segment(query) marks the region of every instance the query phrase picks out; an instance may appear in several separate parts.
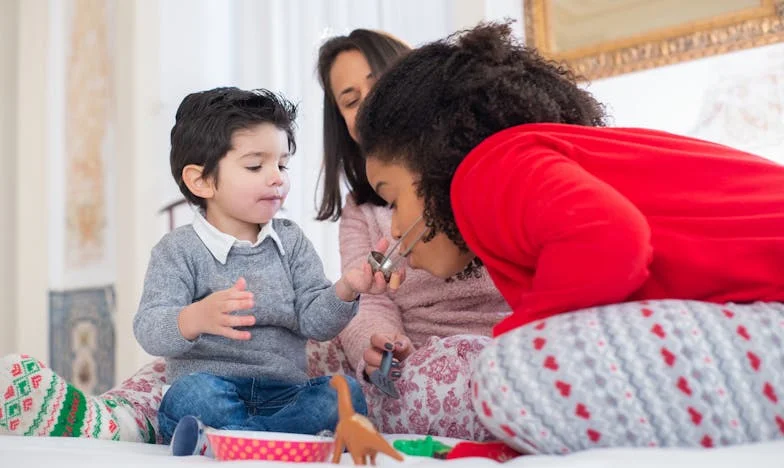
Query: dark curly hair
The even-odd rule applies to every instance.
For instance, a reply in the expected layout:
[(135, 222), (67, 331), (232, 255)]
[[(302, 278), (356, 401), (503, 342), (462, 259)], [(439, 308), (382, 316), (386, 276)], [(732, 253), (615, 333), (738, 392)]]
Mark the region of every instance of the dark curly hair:
[(191, 164), (203, 166), (202, 177), (214, 177), (217, 183), (219, 161), (231, 150), (232, 137), (235, 131), (246, 129), (262, 123), (271, 123), (287, 134), (289, 151), (292, 155), (296, 150), (294, 131), (297, 107), (284, 97), (266, 89), (242, 90), (235, 87), (222, 87), (187, 95), (178, 108), (171, 134), (170, 166), (172, 174), (181, 192), (190, 203), (206, 209), (205, 200), (193, 194), (182, 179), (182, 172), (185, 167)]
[[(488, 137), (506, 128), (529, 123), (560, 123), (590, 126), (604, 126), (606, 122), (605, 108), (589, 93), (576, 85), (576, 76), (565, 67), (542, 57), (535, 49), (525, 46), (513, 37), (510, 22), (502, 23), (482, 23), (473, 29), (459, 32), (414, 50), (388, 70), (378, 81), (359, 110), (357, 128), (363, 154), (387, 162), (401, 163), (418, 176), (417, 194), (424, 200), (424, 219), (430, 230), (425, 243), (441, 231), (462, 250), (467, 251), (467, 246), (456, 225), (450, 199), (450, 187), (455, 171), (466, 155)], [(481, 262), (477, 258), (459, 277), (472, 276)]]
[(337, 221), (341, 215), (342, 205), (341, 183), (344, 177), (350, 191), (359, 206), (367, 202), (381, 207), (386, 204), (374, 191), (367, 181), (365, 170), (365, 161), (356, 142), (352, 139), (332, 92), (330, 78), (331, 69), (339, 54), (346, 51), (357, 50), (366, 58), (374, 76), (378, 77), (395, 61), (411, 49), (408, 45), (387, 33), (365, 29), (355, 29), (350, 34), (332, 37), (319, 48), (317, 69), (319, 80), (324, 93), (323, 108), (323, 131), (324, 161), (320, 177), (323, 183), (321, 198), (316, 219)]

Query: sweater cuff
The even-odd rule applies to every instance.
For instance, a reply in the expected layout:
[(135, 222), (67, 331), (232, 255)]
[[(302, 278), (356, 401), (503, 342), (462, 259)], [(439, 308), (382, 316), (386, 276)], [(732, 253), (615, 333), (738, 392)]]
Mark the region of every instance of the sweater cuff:
[(338, 297), (335, 284), (331, 285), (331, 291), (330, 300), (328, 304), (328, 309), (331, 310), (335, 317), (341, 320), (345, 320), (345, 325), (358, 313), (359, 300), (360, 296), (358, 295), (353, 301), (344, 301), (339, 297)]
[(348, 302), (344, 301), (337, 296), (335, 286), (333, 285), (321, 292), (318, 302), (309, 305), (301, 318), (300, 327), (300, 333), (304, 336), (319, 341), (331, 340), (341, 332), (358, 312), (358, 300)]
[(192, 341), (187, 340), (181, 333), (178, 324), (178, 318), (183, 308), (174, 308), (165, 311), (163, 319), (161, 322), (161, 332), (162, 342), (167, 343), (172, 352), (168, 356), (176, 356), (185, 353), (195, 346), (202, 336), (200, 335)]

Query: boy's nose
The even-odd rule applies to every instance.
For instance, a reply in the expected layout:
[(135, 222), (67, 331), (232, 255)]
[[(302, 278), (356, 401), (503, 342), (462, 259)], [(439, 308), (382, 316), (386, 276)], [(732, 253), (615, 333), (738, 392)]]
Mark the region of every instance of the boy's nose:
[(269, 185), (275, 186), (278, 185), (282, 185), (283, 182), (282, 177), (280, 170), (276, 169), (270, 176), (268, 180)]

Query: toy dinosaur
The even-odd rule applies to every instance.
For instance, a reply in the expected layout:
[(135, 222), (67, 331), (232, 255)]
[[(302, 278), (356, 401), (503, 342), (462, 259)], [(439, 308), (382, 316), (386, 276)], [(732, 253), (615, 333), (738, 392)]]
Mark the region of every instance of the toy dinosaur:
[(343, 450), (347, 449), (356, 465), (366, 465), (369, 459), (371, 465), (375, 465), (376, 456), (379, 451), (399, 461), (403, 461), (403, 457), (379, 433), (368, 418), (356, 413), (353, 407), (348, 383), (342, 375), (335, 375), (330, 380), (330, 385), (337, 390), (338, 398), (338, 423), (335, 430), (335, 444), (332, 461), (334, 463), (339, 463)]

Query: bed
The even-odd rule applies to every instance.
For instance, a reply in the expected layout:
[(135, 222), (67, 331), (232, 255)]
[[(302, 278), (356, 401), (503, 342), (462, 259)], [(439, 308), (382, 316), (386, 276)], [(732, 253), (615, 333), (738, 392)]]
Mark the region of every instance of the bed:
[[(117, 442), (89, 439), (0, 436), (0, 467), (28, 467), (55, 466), (59, 468), (110, 467), (140, 467), (149, 468), (185, 466), (199, 466), (226, 463), (203, 457), (171, 457), (166, 446), (126, 442)], [(630, 468), (689, 467), (734, 468), (744, 466), (759, 468), (781, 468), (784, 464), (784, 441), (777, 441), (707, 450), (701, 449), (598, 449), (565, 456), (527, 456), (514, 459), (503, 465), (510, 467), (541, 468), (580, 468), (617, 467)], [(419, 467), (446, 466), (479, 468), (493, 466), (498, 463), (485, 459), (469, 458), (447, 461), (408, 456), (403, 464), (379, 454), (378, 466), (391, 466), (414, 465)], [(286, 463), (243, 461), (240, 466), (286, 466)], [(350, 458), (345, 454), (341, 464), (351, 464)], [(328, 464), (310, 464), (306, 466), (332, 466)], [(454, 442), (448, 439), (439, 438), (446, 443)]]

